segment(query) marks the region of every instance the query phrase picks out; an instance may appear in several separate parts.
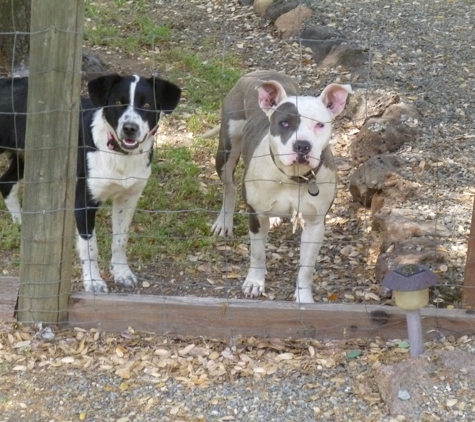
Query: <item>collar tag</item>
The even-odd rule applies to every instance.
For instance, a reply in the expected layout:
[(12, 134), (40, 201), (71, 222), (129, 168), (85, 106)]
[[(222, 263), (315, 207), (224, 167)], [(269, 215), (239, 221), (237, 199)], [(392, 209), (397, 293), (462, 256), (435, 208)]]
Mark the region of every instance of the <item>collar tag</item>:
[(315, 178), (311, 180), (310, 180), (307, 185), (308, 192), (311, 196), (315, 196), (314, 197), (319, 195), (319, 188), (316, 182)]

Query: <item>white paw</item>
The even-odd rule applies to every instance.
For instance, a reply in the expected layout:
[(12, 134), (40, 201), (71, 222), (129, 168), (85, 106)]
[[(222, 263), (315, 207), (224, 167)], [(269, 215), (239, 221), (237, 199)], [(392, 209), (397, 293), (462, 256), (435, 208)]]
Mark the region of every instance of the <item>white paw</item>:
[(90, 279), (86, 280), (85, 278), (84, 283), (84, 287), (86, 292), (99, 293), (108, 293), (108, 289), (106, 283), (101, 279)]
[(21, 214), (19, 213), (15, 213), (11, 215), (13, 223), (16, 224), (21, 225)]
[(282, 219), (279, 217), (271, 217), (270, 219), (269, 217), (270, 228), (272, 228), (280, 226), (282, 223)]
[(297, 287), (294, 294), (294, 298), (297, 303), (314, 303), (314, 301), (311, 287), (307, 288), (301, 288)]
[(138, 281), (134, 273), (130, 269), (127, 264), (116, 264), (111, 266), (111, 272), (113, 276), (115, 283), (122, 286), (130, 288), (136, 286)]
[(265, 290), (265, 280), (251, 279), (247, 277), (242, 286), (243, 294), (244, 292), (245, 297), (254, 298), (256, 298), (260, 296)]
[(233, 218), (232, 214), (226, 213), (220, 213), (216, 221), (212, 227), (212, 234), (224, 237), (231, 237), (233, 232)]

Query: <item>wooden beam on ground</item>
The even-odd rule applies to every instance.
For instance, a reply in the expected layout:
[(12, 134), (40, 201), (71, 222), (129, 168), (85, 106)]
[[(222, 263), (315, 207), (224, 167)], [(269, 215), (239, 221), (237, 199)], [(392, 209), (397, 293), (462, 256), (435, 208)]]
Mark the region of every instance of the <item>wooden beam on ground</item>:
[(465, 307), (468, 306), (475, 307), (475, 196), (473, 206), (471, 223), (470, 230), (470, 234), (468, 240), (468, 246), (465, 270), (464, 278), (464, 282), (462, 290), (462, 302)]
[[(358, 304), (353, 305), (341, 304), (317, 304), (301, 305), (290, 302), (258, 301), (233, 299), (229, 300), (214, 298), (156, 296), (125, 294), (93, 295), (89, 293), (82, 292), (71, 295), (69, 313), (69, 324), (74, 327), (97, 328), (108, 331), (121, 331), (130, 326), (138, 331), (153, 332), (160, 335), (218, 337), (251, 336), (267, 337), (337, 339), (382, 337), (387, 338), (407, 338), (405, 312), (395, 307)], [(475, 334), (475, 316), (463, 310), (453, 310), (430, 308), (425, 308), (421, 310), (425, 340), (433, 339), (438, 333), (457, 336)]]
[(40, 322), (47, 323), (61, 323), (67, 319), (72, 267), (72, 249), (74, 233), (74, 200), (79, 117), (84, 0), (32, 0), (31, 8), (30, 65), (29, 73), (28, 112), (25, 145), (25, 165), (22, 219), (20, 273), (20, 288), (18, 318), (23, 323)]
[(16, 277), (0, 277), (0, 322), (6, 322), (13, 321), (14, 317), (15, 307), (17, 302), (19, 287), (19, 279)]

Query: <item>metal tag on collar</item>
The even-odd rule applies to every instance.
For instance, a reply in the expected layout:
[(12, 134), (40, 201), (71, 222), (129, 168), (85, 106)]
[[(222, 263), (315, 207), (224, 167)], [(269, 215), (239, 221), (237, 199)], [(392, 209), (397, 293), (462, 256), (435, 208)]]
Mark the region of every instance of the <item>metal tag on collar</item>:
[(314, 172), (312, 171), (313, 178), (309, 181), (307, 185), (308, 193), (312, 196), (318, 196), (319, 194), (319, 188), (316, 182), (316, 178)]

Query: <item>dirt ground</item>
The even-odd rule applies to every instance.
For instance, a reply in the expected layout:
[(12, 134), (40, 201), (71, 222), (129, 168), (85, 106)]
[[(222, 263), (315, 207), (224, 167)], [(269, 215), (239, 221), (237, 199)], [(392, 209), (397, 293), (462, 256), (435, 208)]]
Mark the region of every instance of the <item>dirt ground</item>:
[[(438, 394), (417, 417), (390, 414), (377, 388), (375, 371), (382, 365), (397, 363), (408, 357), (407, 345), (401, 340), (371, 339), (348, 341), (286, 340), (248, 338), (229, 343), (229, 339), (176, 339), (149, 333), (136, 333), (132, 327), (120, 333), (106, 333), (95, 330), (46, 331), (41, 327), (21, 327), (9, 324), (0, 328), (0, 421), (164, 421), (337, 421), (427, 421), (474, 420), (475, 405), (465, 392), (474, 390), (470, 378), (455, 382), (439, 380), (443, 386), (430, 394)], [(211, 55), (222, 55), (224, 50), (240, 56), (245, 69), (274, 68), (299, 77), (304, 93), (316, 93), (329, 82), (351, 82), (355, 88), (381, 92), (395, 92), (406, 102), (415, 105), (423, 116), (420, 141), (404, 146), (400, 154), (413, 181), (421, 185), (420, 195), (402, 206), (414, 210), (417, 218), (426, 219), (432, 211), (453, 234), (440, 243), (450, 256), (445, 268), (435, 268), (449, 292), (458, 292), (462, 282), (474, 189), (474, 164), (473, 82), (475, 78), (473, 4), (467, 1), (310, 1), (315, 12), (310, 24), (324, 24), (340, 30), (371, 54), (365, 73), (355, 80), (349, 69), (318, 69), (296, 41), (281, 41), (269, 21), (255, 17), (250, 7), (240, 6), (237, 1), (177, 0), (157, 0), (153, 19), (178, 30), (181, 35), (176, 41), (202, 53), (202, 36), (215, 40)], [(350, 116), (340, 120), (336, 126), (334, 148), (339, 176), (338, 196), (327, 220), (326, 241), (321, 251), (315, 278), (315, 299), (322, 302), (387, 303), (379, 294), (379, 286), (374, 281), (375, 255), (367, 210), (352, 202), (347, 185), (353, 167), (348, 148), (356, 127)], [(241, 298), (240, 283), (248, 268), (248, 243), (245, 237), (228, 241), (216, 241), (217, 263), (192, 252), (185, 262), (161, 261), (134, 269), (141, 279), (136, 294), (200, 295)], [(298, 255), (298, 234), (292, 235), (288, 222), (271, 233), (267, 295), (262, 300), (291, 300)], [(167, 64), (161, 62), (159, 53), (145, 57), (84, 45), (100, 55), (111, 69), (124, 73), (149, 74), (157, 70), (167, 76)], [(162, 127), (157, 142), (188, 143), (191, 136), (180, 120), (179, 113), (194, 113), (185, 106)], [(473, 356), (471, 334), (460, 339), (458, 335), (426, 343), (426, 351), (459, 349)], [(3, 274), (17, 275), (18, 253), (0, 252)], [(212, 156), (203, 162), (206, 185), (219, 189), (212, 165)], [(457, 300), (441, 295), (443, 305), (458, 306)], [(351, 258), (340, 252), (350, 244), (355, 253)], [(423, 160), (428, 166), (422, 173), (414, 171)], [(78, 277), (73, 288), (83, 288)]]

